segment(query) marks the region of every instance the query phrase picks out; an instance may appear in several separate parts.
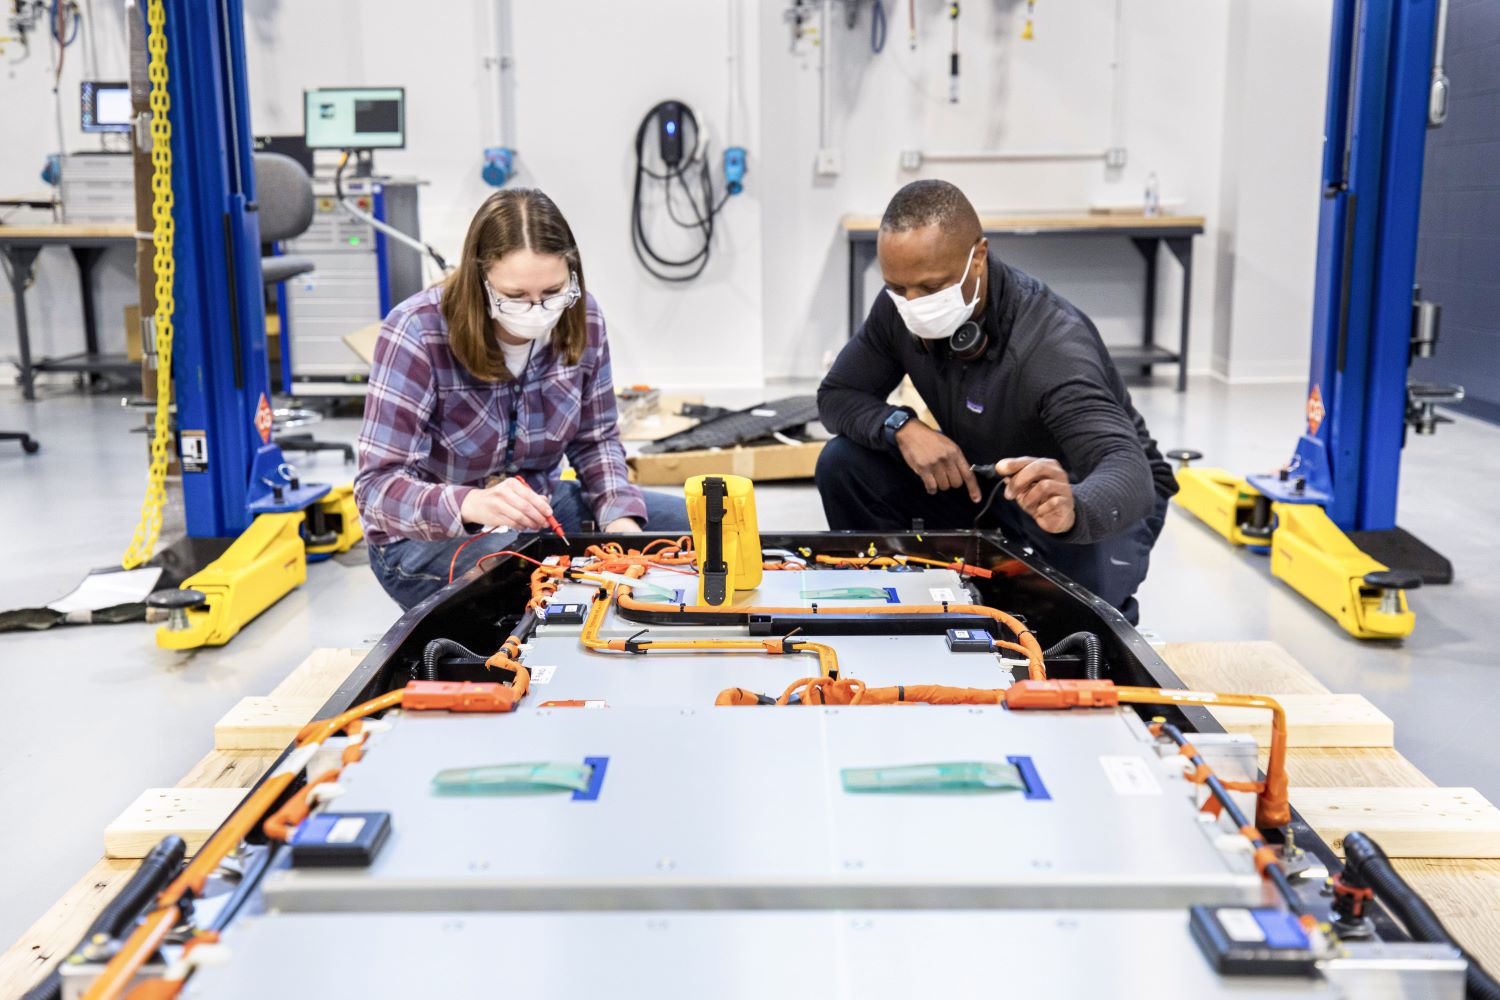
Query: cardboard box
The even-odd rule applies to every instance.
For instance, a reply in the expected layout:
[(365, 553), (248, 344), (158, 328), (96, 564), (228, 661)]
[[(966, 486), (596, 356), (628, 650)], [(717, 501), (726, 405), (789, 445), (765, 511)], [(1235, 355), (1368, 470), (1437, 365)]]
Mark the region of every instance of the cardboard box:
[(643, 454), (627, 458), (633, 481), (641, 485), (680, 485), (693, 476), (723, 474), (743, 476), (758, 482), (812, 478), (818, 458), (826, 442), (821, 440), (793, 445), (776, 444), (753, 447), (738, 446), (730, 449), (705, 449), (663, 454)]
[(143, 345), (140, 310), (139, 305), (131, 304), (124, 307), (124, 331), (127, 360), (133, 363), (141, 362), (143, 356)]
[(373, 365), (375, 349), (382, 323), (375, 322), (346, 335), (342, 339), (348, 347), (368, 365)]

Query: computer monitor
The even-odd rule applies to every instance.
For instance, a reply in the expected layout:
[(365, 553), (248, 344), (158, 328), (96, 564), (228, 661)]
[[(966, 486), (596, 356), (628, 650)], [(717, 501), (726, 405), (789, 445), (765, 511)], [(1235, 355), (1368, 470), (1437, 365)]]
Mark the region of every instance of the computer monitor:
[(325, 88), (304, 90), (304, 132), (308, 149), (404, 149), (404, 87), (383, 87), (379, 88)]
[(129, 132), (131, 127), (132, 108), (129, 84), (124, 82), (82, 81), (80, 85), (80, 123), (82, 131), (88, 133)]

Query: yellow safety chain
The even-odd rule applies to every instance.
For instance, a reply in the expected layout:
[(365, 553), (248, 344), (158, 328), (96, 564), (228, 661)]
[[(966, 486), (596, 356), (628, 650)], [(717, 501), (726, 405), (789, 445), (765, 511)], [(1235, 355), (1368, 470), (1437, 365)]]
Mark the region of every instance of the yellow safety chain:
[(175, 271), (170, 108), (164, 0), (148, 0), (148, 36), (151, 124), (153, 248), (155, 310), (153, 315), (157, 372), (157, 394), (147, 491), (142, 505), (141, 517), (122, 563), (125, 569), (135, 568), (150, 559), (160, 534), (166, 497), (165, 482), (172, 444), (170, 421)]

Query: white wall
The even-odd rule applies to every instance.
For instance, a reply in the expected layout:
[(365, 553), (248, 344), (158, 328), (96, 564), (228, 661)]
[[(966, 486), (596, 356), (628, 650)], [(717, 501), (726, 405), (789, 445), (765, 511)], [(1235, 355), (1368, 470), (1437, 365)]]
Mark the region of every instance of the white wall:
[[(963, 6), (961, 101), (947, 103), (948, 23), (940, 3), (919, 3), (919, 49), (907, 49), (904, 1), (885, 0), (891, 19), (885, 52), (870, 54), (866, 3), (856, 30), (843, 29), (841, 3), (831, 39), (832, 142), (843, 154), (838, 178), (814, 177), (818, 114), (817, 50), (805, 40), (791, 53), (782, 0), (642, 0), (632, 5), (583, 0), (513, 0), (521, 181), (544, 187), (570, 217), (611, 329), (619, 378), (681, 386), (756, 385), (766, 377), (818, 374), (825, 355), (844, 340), (846, 251), (839, 220), (847, 212), (878, 214), (899, 185), (918, 176), (945, 176), (962, 185), (982, 211), (1079, 210), (1091, 204), (1138, 201), (1147, 175), (1157, 173), (1163, 198), (1208, 217), (1208, 233), (1198, 240), (1193, 292), (1193, 368), (1230, 375), (1305, 371), (1316, 205), (1286, 195), (1298, 185), (1315, 192), (1329, 0), (1121, 1), (1120, 120), (1112, 127), (1116, 0), (1038, 5), (1035, 41), (1021, 41), (1022, 0), (988, 0)], [(423, 237), (455, 255), (472, 210), (492, 190), (480, 180), (481, 150), (497, 140), (492, 0), (469, 0), (419, 14), (390, 0), (245, 0), (252, 120), (256, 133), (299, 131), (304, 86), (403, 83), (408, 89), (409, 149), (378, 154), (381, 171), (423, 177)], [(633, 132), (646, 109), (666, 96), (686, 100), (708, 124), (717, 162), (732, 94), (727, 31), (732, 10), (741, 26), (734, 141), (750, 149), (747, 190), (724, 209), (709, 271), (691, 286), (668, 286), (644, 274), (630, 250), (628, 231)], [(1124, 241), (1011, 239), (997, 243), (998, 252), (1053, 284), (1094, 317), (1108, 341), (1130, 342), (1140, 331), (1142, 263)], [(0, 133), (16, 138), (0, 157), (0, 191), (30, 190), (45, 153), (55, 147), (46, 101), (0, 101)], [(932, 164), (910, 174), (898, 166), (902, 149), (1104, 148), (1116, 138), (1129, 152), (1121, 171), (1096, 162)], [(42, 273), (33, 302), (33, 328), (62, 344), (77, 339), (74, 282), (65, 256)], [(1163, 342), (1175, 340), (1180, 281), (1176, 263), (1163, 252), (1157, 328)], [(119, 305), (133, 296), (128, 259), (106, 268), (102, 316), (117, 329)], [(48, 92), (45, 50), (7, 73), (6, 90), (40, 97)], [(118, 0), (94, 0), (106, 29), (122, 17)], [(0, 352), (9, 352), (10, 306), (0, 298)], [(64, 72), (63, 94), (76, 95), (76, 65)], [(124, 72), (123, 41), (114, 62), (101, 76)]]
[[(1148, 174), (1156, 172), (1164, 199), (1183, 201), (1181, 211), (1209, 215), (1209, 232), (1196, 246), (1200, 261), (1209, 261), (1217, 235), (1212, 208), (1218, 192), (1221, 73), (1226, 24), (1221, 7), (1184, 0), (1122, 5), (1121, 119), (1117, 137), (1111, 128), (1112, 90), (1110, 67), (1115, 45), (1115, 0), (1081, 0), (1065, 9), (1040, 5), (1034, 41), (1019, 40), (1026, 7), (1017, 0), (963, 6), (960, 102), (948, 104), (946, 67), (952, 32), (939, 4), (921, 5), (917, 52), (907, 46), (906, 5), (894, 3), (889, 43), (879, 56), (871, 56), (864, 31), (835, 30), (832, 61), (836, 88), (831, 142), (843, 152), (844, 173), (833, 180), (812, 177), (817, 143), (817, 53), (805, 44), (799, 57), (788, 54), (785, 42), (762, 49), (765, 185), (777, 193), (778, 212), (766, 217), (766, 364), (768, 375), (806, 374), (845, 339), (845, 240), (837, 222), (844, 212), (878, 215), (899, 185), (918, 177), (942, 177), (961, 185), (981, 212), (1081, 210), (1093, 204), (1140, 202)], [(1130, 342), (1140, 337), (1144, 264), (1125, 240), (1008, 238), (994, 245), (1004, 258), (1048, 281), (1094, 317), (1107, 341)], [(1112, 171), (1099, 161), (932, 163), (913, 173), (899, 169), (902, 149), (953, 150), (1103, 149), (1117, 139), (1129, 150), (1126, 168)], [(1194, 278), (1194, 365), (1206, 368), (1214, 291), (1213, 268), (1200, 265)], [(1178, 268), (1164, 250), (1160, 264), (1157, 336), (1175, 345), (1180, 284)], [(771, 38), (781, 5), (762, 6), (763, 32)], [(878, 287), (877, 268), (866, 277), (869, 295)]]
[(1231, 46), (1225, 72), (1223, 174), (1219, 216), (1226, 237), (1217, 270), (1221, 276), (1213, 349), (1213, 370), (1232, 381), (1303, 381), (1308, 373), (1327, 74), (1332, 11), (1330, 0), (1231, 0)]

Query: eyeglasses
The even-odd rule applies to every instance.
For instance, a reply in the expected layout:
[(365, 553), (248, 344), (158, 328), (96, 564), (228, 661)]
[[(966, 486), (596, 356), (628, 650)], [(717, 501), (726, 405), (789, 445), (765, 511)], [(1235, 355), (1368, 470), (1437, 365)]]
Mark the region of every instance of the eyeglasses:
[(526, 298), (509, 298), (501, 296), (484, 280), (484, 288), (493, 308), (504, 315), (520, 315), (530, 312), (535, 305), (545, 312), (559, 312), (573, 306), (581, 297), (576, 272), (570, 272), (569, 286), (565, 291), (544, 297), (538, 303)]

